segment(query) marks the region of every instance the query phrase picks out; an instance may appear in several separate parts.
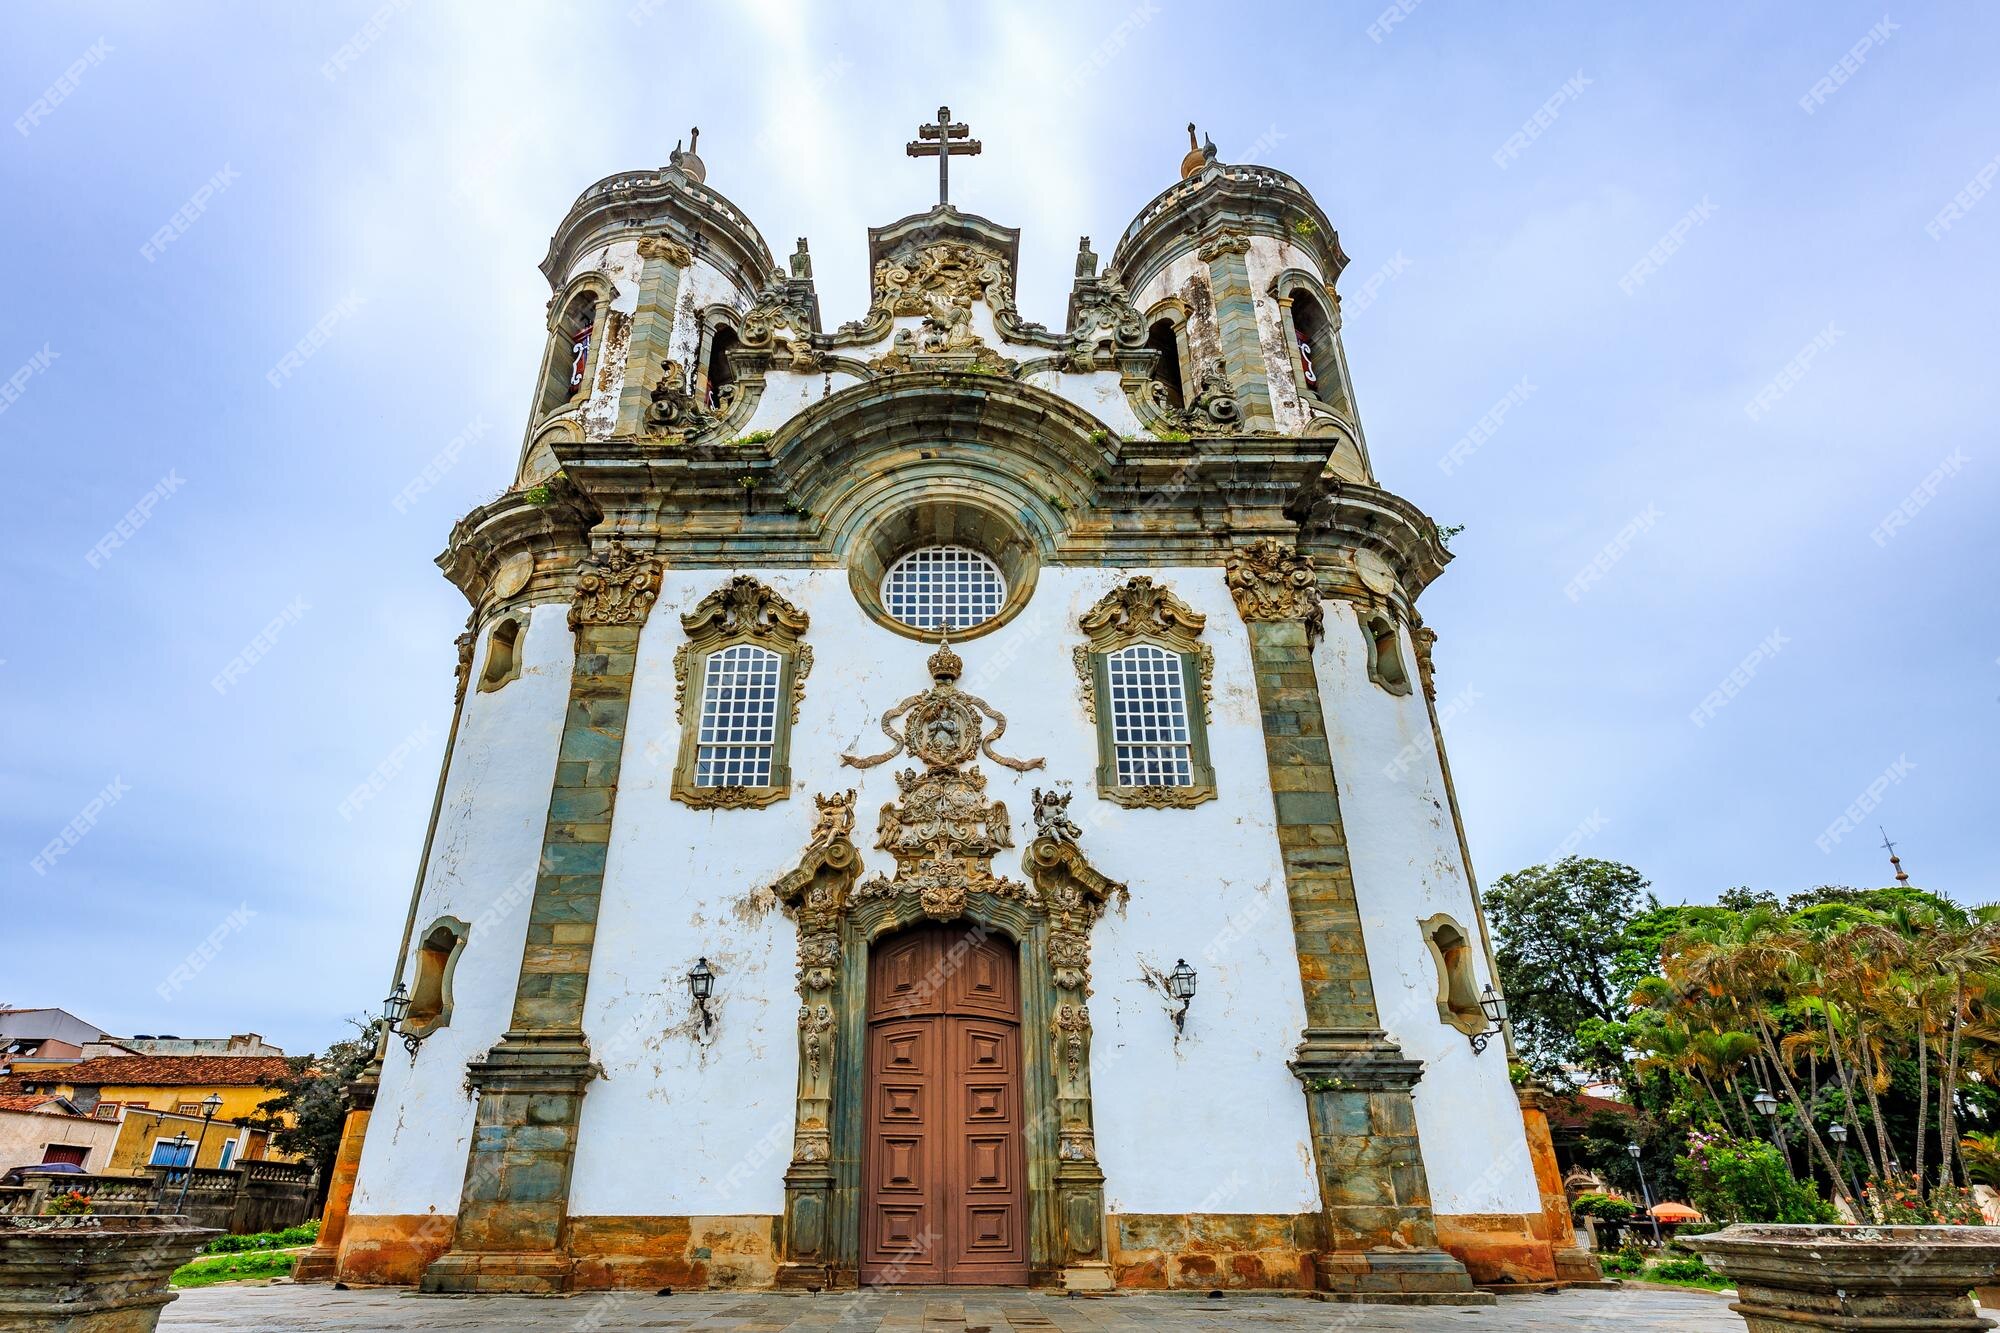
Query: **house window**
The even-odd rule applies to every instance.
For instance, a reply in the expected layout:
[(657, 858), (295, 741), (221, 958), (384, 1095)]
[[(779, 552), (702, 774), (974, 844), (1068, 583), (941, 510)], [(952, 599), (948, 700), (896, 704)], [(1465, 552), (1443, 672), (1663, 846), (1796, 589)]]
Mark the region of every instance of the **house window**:
[(226, 1140), (223, 1145), (220, 1159), (218, 1164), (221, 1169), (228, 1169), (232, 1164), (237, 1144), (235, 1140)]
[(1113, 745), (1118, 786), (1126, 787), (1189, 786), (1193, 784), (1189, 719), (1181, 656), (1151, 644), (1137, 644), (1106, 655)]
[(782, 659), (778, 653), (750, 644), (736, 644), (708, 655), (705, 663), (695, 775), (697, 788), (770, 786), (775, 749)]
[(180, 1102), (175, 1105), (174, 1110), (177, 1115), (197, 1116), (201, 1115), (201, 1105), (196, 1102)]
[(979, 552), (960, 545), (934, 545), (909, 552), (894, 563), (884, 577), (880, 596), (889, 615), (905, 626), (922, 631), (963, 630), (997, 617), (1006, 599), (1006, 582), (997, 564)]
[(1213, 655), (1199, 637), (1206, 620), (1167, 588), (1142, 575), (1109, 592), (1078, 622), (1090, 641), (1075, 648), (1076, 667), (1085, 687), (1085, 711), (1097, 724), (1099, 745), (1098, 788), (1101, 797), (1128, 806), (1186, 807), (1199, 804), (1216, 796), (1215, 776), (1207, 753), (1206, 710)]
[(67, 1164), (82, 1167), (86, 1164), (90, 1148), (86, 1145), (52, 1144), (45, 1145), (43, 1164)]
[(94, 1114), (97, 1119), (112, 1120), (117, 1119), (118, 1115), (119, 1104), (115, 1102), (100, 1102), (95, 1109)]
[(403, 1030), (408, 1035), (426, 1036), (449, 1023), (452, 1006), (452, 980), (456, 965), (469, 934), (469, 925), (454, 917), (442, 917), (422, 934), (416, 955), (416, 970)]
[(481, 691), (492, 691), (517, 678), (520, 673), (520, 661), (518, 647), (521, 625), (517, 619), (510, 617), (496, 624), (489, 637), (488, 652), (479, 687)]
[(176, 1167), (190, 1165), (196, 1144), (191, 1141), (183, 1145), (172, 1138), (160, 1138), (155, 1141), (148, 1164), (152, 1166)]
[(788, 758), (790, 727), (796, 722), (812, 660), (811, 648), (802, 641), (809, 617), (756, 578), (742, 574), (709, 595), (681, 620), (689, 638), (674, 658), (682, 734), (672, 793), (675, 799), (700, 808), (764, 805), (787, 797), (792, 786)]

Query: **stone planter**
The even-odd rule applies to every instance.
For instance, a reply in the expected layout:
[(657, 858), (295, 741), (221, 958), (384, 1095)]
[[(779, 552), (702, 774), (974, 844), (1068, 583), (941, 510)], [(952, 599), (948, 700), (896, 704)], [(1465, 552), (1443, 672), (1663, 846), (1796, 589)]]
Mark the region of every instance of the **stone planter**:
[(217, 1231), (192, 1227), (181, 1217), (144, 1215), (0, 1216), (0, 1331), (31, 1330), (71, 1333), (148, 1333), (156, 1327), (163, 1306), (177, 1297), (166, 1288), (169, 1274), (193, 1257)]
[(1731, 1308), (1744, 1317), (1751, 1333), (1791, 1333), (1799, 1329), (1897, 1331), (1937, 1329), (1977, 1330), (1994, 1326), (1976, 1313), (1970, 1294), (1972, 1288), (1992, 1284), (2000, 1270), (2000, 1231), (1979, 1227), (1737, 1224), (1717, 1232), (1680, 1241), (1736, 1284), (1739, 1295)]

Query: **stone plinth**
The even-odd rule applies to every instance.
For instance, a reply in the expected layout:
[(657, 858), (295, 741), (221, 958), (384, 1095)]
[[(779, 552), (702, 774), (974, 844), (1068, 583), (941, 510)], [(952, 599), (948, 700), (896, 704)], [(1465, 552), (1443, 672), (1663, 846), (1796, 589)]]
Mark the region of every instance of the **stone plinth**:
[(1969, 1293), (1973, 1287), (1991, 1283), (2000, 1266), (2000, 1234), (1982, 1227), (1736, 1224), (1722, 1231), (1680, 1241), (1737, 1284), (1739, 1299), (1730, 1307), (1744, 1317), (1751, 1333), (1792, 1333), (1796, 1330), (1869, 1330), (1884, 1333), (1938, 1329), (1976, 1330), (1993, 1327), (1993, 1322), (1978, 1316)]
[(148, 1333), (156, 1327), (163, 1307), (177, 1296), (166, 1288), (169, 1274), (195, 1256), (218, 1231), (194, 1227), (178, 1216), (84, 1215), (78, 1216), (0, 1217), (0, 1330), (60, 1330), (64, 1333)]

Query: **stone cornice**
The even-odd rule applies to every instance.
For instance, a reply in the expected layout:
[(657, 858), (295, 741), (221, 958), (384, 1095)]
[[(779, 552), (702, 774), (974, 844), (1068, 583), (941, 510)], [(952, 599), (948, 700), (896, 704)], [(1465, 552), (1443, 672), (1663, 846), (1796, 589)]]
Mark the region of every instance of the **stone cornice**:
[[(532, 558), (554, 554), (579, 557), (589, 549), (589, 532), (604, 516), (590, 499), (559, 474), (543, 485), (524, 491), (512, 491), (475, 509), (453, 526), (447, 549), (435, 559), (441, 569), (479, 611), (502, 560), (521, 552)], [(551, 562), (535, 559), (535, 571), (516, 597), (527, 602), (566, 599), (573, 559), (566, 558)]]
[(723, 195), (669, 167), (654, 171), (619, 173), (596, 182), (580, 194), (551, 238), (549, 251), (539, 267), (553, 286), (560, 287), (576, 257), (590, 246), (639, 235), (679, 244), (716, 264), (744, 290), (752, 293), (783, 276), (769, 247), (748, 217)]
[(1310, 253), (1330, 286), (1348, 263), (1332, 224), (1303, 185), (1285, 173), (1267, 167), (1213, 163), (1169, 187), (1142, 208), (1121, 236), (1109, 262), (1136, 291), (1157, 270), (1182, 253), (1199, 251), (1220, 241), (1235, 242), (1231, 233), (1280, 237)]
[[(1300, 550), (1317, 555), (1323, 595), (1363, 601), (1393, 600), (1397, 594), (1411, 604), (1453, 557), (1439, 539), (1436, 523), (1410, 502), (1386, 490), (1363, 483), (1317, 477), (1286, 504), (1285, 515), (1300, 526)], [(1394, 578), (1394, 587), (1380, 586), (1384, 570)]]

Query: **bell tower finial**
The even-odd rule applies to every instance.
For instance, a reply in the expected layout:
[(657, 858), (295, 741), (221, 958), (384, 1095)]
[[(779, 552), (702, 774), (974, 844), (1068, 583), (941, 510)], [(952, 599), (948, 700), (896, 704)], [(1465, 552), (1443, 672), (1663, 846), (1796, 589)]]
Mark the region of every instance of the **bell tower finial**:
[(1181, 163), (1180, 174), (1182, 179), (1186, 179), (1200, 171), (1206, 160), (1197, 140), (1195, 122), (1191, 121), (1187, 125), (1189, 148)]

